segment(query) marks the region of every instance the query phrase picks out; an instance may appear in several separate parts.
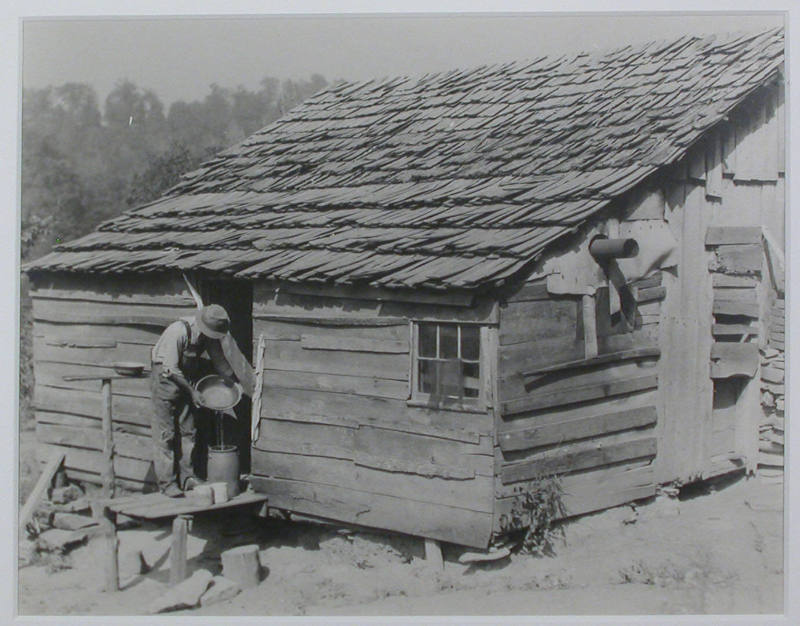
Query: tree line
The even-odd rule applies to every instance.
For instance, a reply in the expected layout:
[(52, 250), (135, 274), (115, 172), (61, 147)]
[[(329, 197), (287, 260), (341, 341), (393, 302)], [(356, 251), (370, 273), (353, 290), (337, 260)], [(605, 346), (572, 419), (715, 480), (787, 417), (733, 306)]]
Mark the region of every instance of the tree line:
[(127, 80), (119, 82), (101, 105), (94, 87), (83, 82), (23, 90), (22, 110), (21, 185), (21, 253), (23, 262), (45, 254), (54, 244), (87, 234), (100, 222), (157, 197), (179, 181), (180, 174), (191, 170), (220, 150), (235, 143), (271, 122), (328, 84), (324, 77), (316, 73), (307, 80), (264, 78), (254, 92), (241, 86), (232, 90), (213, 83), (204, 98), (189, 102), (176, 100), (167, 109), (154, 91), (141, 88)]

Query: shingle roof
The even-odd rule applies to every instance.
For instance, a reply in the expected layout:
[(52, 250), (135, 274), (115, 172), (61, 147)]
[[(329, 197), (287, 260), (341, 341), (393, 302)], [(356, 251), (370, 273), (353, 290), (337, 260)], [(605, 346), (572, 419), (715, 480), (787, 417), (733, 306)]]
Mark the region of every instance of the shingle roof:
[(688, 37), (600, 54), (535, 60), (424, 76), (340, 84), (317, 94), (279, 120), (191, 172), (163, 198), (104, 223), (92, 234), (61, 246), (27, 268), (37, 270), (109, 272), (203, 269), (246, 277), (262, 277), (303, 282), (360, 283), (391, 287), (464, 288), (501, 284), (528, 265), (550, 245), (660, 167), (679, 159), (691, 144), (749, 94), (773, 77), (783, 60), (783, 30), (777, 29), (720, 39)]

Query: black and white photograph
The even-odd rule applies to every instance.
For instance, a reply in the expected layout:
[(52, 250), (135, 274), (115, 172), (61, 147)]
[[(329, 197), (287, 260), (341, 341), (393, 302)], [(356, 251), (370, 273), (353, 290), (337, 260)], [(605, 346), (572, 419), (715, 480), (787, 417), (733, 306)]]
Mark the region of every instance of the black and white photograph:
[(16, 166), (16, 189), (6, 190), (6, 205), (16, 211), (14, 293), (17, 322), (13, 431), (14, 530), (10, 554), (15, 616), (286, 619), (479, 618), (496, 621), (571, 616), (578, 622), (651, 616), (782, 618), (788, 610), (787, 300), (789, 234), (789, 15), (788, 11), (624, 12), (540, 12), (529, 10), (256, 13), (70, 14), (17, 15), (19, 82), (5, 86), (19, 102), (16, 146), (7, 146), (9, 172)]

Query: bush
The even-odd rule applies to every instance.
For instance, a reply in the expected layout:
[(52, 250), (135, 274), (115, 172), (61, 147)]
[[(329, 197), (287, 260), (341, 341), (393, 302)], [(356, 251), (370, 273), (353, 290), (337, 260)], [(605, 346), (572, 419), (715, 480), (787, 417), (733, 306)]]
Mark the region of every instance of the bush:
[(501, 528), (503, 532), (512, 532), (524, 529), (521, 552), (538, 556), (555, 554), (554, 545), (558, 539), (564, 539), (564, 530), (557, 522), (567, 514), (562, 499), (563, 492), (560, 480), (557, 476), (538, 477), (529, 482), (526, 487), (517, 488), (519, 492), (515, 495), (510, 516), (502, 515), (501, 520)]

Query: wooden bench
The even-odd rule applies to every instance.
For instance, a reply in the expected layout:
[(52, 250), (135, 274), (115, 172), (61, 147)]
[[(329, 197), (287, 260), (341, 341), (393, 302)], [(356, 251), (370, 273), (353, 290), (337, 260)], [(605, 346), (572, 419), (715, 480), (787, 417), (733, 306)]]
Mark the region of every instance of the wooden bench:
[(194, 515), (238, 507), (262, 505), (267, 502), (267, 496), (250, 491), (246, 491), (225, 502), (211, 505), (189, 497), (181, 498), (170, 498), (160, 493), (142, 494), (113, 499), (101, 499), (92, 503), (93, 515), (103, 529), (107, 542), (105, 564), (106, 591), (119, 591), (117, 516), (122, 515), (135, 519), (152, 520), (174, 518), (170, 560), (171, 564), (170, 584), (176, 584), (186, 577), (186, 539), (193, 514)]

